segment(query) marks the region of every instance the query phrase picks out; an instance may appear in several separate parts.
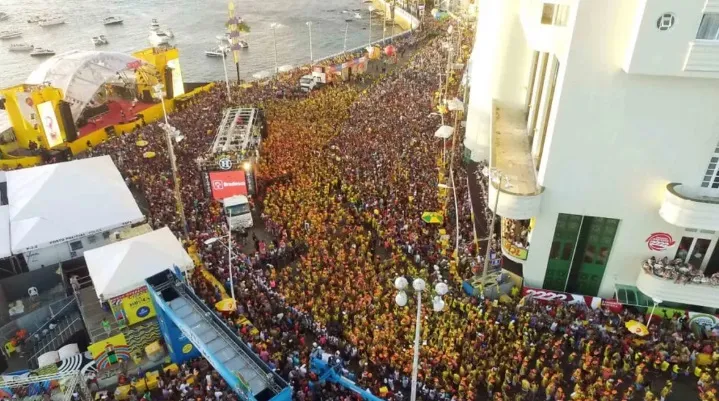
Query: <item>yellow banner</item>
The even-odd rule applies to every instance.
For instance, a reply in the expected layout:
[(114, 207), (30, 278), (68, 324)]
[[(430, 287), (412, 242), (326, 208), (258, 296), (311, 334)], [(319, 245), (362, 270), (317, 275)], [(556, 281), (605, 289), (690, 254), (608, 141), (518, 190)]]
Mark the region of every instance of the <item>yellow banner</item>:
[(128, 325), (132, 325), (146, 320), (155, 316), (156, 314), (150, 295), (147, 290), (129, 294), (128, 296), (122, 298), (122, 306), (126, 316)]
[(96, 367), (100, 370), (104, 369), (119, 362), (120, 359), (130, 360), (130, 351), (125, 338), (124, 334), (119, 334), (104, 340), (101, 340), (88, 346), (88, 349), (96, 363)]

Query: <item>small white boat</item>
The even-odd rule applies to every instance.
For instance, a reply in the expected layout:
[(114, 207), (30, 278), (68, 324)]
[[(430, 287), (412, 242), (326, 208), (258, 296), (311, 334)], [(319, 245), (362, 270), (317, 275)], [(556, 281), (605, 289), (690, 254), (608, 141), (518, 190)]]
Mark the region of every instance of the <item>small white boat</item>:
[(238, 43), (238, 45), (239, 47), (244, 49), (249, 48), (249, 46), (247, 42), (242, 40), (241, 39)]
[(19, 31), (0, 31), (0, 40), (10, 39), (17, 38), (22, 36), (22, 33)]
[(65, 20), (63, 17), (55, 16), (56, 17), (45, 18), (47, 19), (42, 19), (39, 21), (39, 25), (43, 27), (47, 27), (65, 24)]
[(230, 33), (228, 32), (223, 35), (217, 35), (216, 38), (218, 41), (230, 43)]
[(107, 45), (109, 42), (105, 36), (106, 35), (101, 35), (92, 38), (92, 41), (95, 46)]
[(358, 12), (357, 12), (354, 14), (354, 18), (357, 19), (362, 19), (362, 15)]
[(55, 55), (55, 51), (48, 49), (41, 48), (37, 47), (39, 48), (35, 48), (31, 51), (30, 56), (34, 57), (38, 57), (51, 56)]
[(220, 46), (218, 46), (210, 50), (205, 51), (205, 55), (208, 57), (222, 57), (227, 54), (228, 50), (226, 47)]
[(32, 51), (34, 47), (34, 46), (29, 44), (23, 43), (18, 43), (16, 44), (11, 44), (9, 50), (9, 51), (14, 52), (23, 52)]
[(123, 23), (123, 19), (119, 17), (115, 16), (111, 16), (103, 19), (103, 24), (106, 25), (112, 25), (121, 24)]
[(152, 46), (156, 47), (164, 45), (169, 45), (171, 38), (170, 36), (163, 32), (159, 32), (151, 31), (148, 38), (149, 41)]
[(10, 16), (6, 13), (4, 12), (0, 12), (0, 21), (3, 21), (9, 19)]
[(38, 23), (44, 18), (42, 18), (39, 16), (34, 16), (27, 20), (28, 23)]

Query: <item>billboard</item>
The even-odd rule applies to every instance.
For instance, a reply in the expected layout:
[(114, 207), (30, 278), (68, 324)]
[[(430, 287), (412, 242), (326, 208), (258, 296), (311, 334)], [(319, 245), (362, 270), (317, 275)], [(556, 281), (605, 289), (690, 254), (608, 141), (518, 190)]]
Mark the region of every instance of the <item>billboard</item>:
[(58, 123), (52, 102), (48, 101), (38, 104), (37, 107), (49, 148), (52, 148), (62, 143), (63, 143), (60, 127)]
[(238, 195), (248, 195), (245, 173), (243, 170), (234, 170), (232, 171), (218, 171), (210, 172), (209, 175), (212, 191), (213, 198), (216, 200), (222, 200), (222, 199)]
[(145, 286), (142, 291), (137, 291), (124, 295), (122, 301), (122, 305), (128, 325), (132, 325), (149, 319), (155, 316), (155, 309), (149, 294)]

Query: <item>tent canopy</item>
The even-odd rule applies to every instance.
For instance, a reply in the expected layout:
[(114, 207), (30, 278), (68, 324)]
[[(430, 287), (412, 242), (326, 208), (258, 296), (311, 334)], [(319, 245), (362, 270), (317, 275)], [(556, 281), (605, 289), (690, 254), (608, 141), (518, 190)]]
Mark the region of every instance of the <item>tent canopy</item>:
[(16, 254), (31, 250), (78, 239), (86, 235), (97, 234), (141, 221), (144, 217), (122, 177), (109, 156), (98, 157), (11, 171), (7, 173), (11, 250)]
[(145, 284), (145, 279), (158, 273), (177, 266), (184, 272), (194, 267), (194, 263), (181, 244), (168, 227), (88, 251), (83, 254), (97, 295), (105, 300), (122, 295), (138, 288)]
[(109, 80), (116, 77), (118, 73), (129, 69), (136, 64), (145, 64), (143, 61), (123, 53), (115, 52), (85, 51), (70, 51), (53, 57), (44, 62), (33, 71), (25, 82), (30, 85), (49, 85), (62, 90), (66, 102), (70, 103), (73, 118), (76, 122), (83, 111), (99, 89)]

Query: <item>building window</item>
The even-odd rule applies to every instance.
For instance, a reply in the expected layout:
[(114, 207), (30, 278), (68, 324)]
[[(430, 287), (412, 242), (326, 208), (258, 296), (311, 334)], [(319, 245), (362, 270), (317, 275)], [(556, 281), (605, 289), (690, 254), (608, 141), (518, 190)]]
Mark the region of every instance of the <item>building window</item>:
[(696, 36), (696, 39), (705, 40), (719, 40), (719, 13), (704, 13), (701, 23)]
[(541, 20), (541, 24), (547, 25), (562, 26), (566, 26), (568, 21), (569, 15), (569, 6), (564, 4), (544, 3), (542, 13)]
[(657, 19), (657, 28), (662, 31), (664, 31), (668, 30), (673, 27), (673, 26), (675, 22), (675, 18), (674, 14), (670, 13), (665, 13)]
[(716, 145), (715, 151), (710, 160), (702, 180), (701, 187), (706, 188), (719, 189), (719, 144)]

